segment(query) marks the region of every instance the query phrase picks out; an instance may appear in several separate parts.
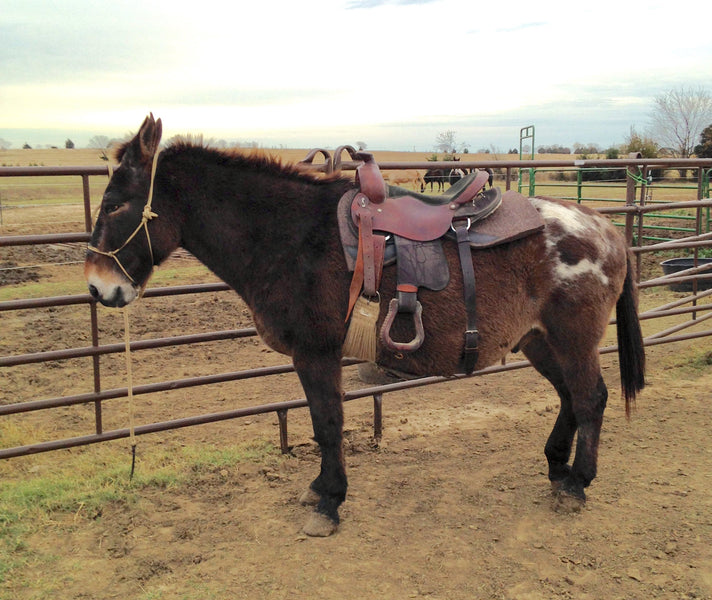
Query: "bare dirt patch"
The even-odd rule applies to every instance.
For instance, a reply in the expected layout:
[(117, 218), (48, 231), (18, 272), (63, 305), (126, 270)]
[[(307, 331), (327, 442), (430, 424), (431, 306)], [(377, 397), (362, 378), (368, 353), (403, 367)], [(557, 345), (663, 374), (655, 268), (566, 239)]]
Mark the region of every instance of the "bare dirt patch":
[[(712, 598), (712, 504), (707, 493), (712, 472), (712, 451), (709, 442), (711, 368), (691, 366), (705, 346), (661, 346), (649, 350), (649, 382), (633, 420), (627, 423), (617, 391), (617, 363), (604, 356), (604, 375), (612, 392), (601, 444), (599, 475), (590, 489), (587, 507), (576, 515), (554, 512), (542, 448), (555, 419), (558, 402), (547, 384), (530, 369), (390, 394), (385, 399), (385, 433), (380, 447), (373, 443), (370, 403), (363, 399), (346, 405), (346, 448), (351, 490), (342, 510), (343, 524), (332, 539), (309, 539), (300, 530), (309, 513), (296, 500), (319, 468), (306, 411), (290, 412), (291, 455), (193, 475), (184, 486), (143, 489), (136, 504), (108, 504), (99, 515), (57, 514), (55, 523), (26, 542), (43, 561), (23, 567), (22, 588), (6, 582), (7, 598), (37, 598), (30, 582), (38, 579), (65, 598), (307, 598), (334, 595), (345, 599), (370, 598)], [(141, 423), (187, 410), (195, 414), (231, 405), (303, 397), (295, 376), (186, 391), (170, 398), (141, 397), (137, 413)], [(256, 340), (244, 340), (231, 349), (209, 345), (137, 358), (139, 376), (181, 377), (200, 361), (212, 369), (285, 362)], [(277, 443), (276, 418), (268, 416), (140, 438), (139, 459), (154, 448), (196, 443), (218, 448), (257, 438)], [(212, 324), (246, 318), (236, 299), (225, 302), (207, 298), (183, 307), (143, 306), (165, 324), (182, 322), (184, 309)], [(10, 382), (20, 394), (24, 385), (52, 390), (80, 372), (46, 369), (34, 383)], [(89, 425), (88, 416), (68, 409), (52, 419), (55, 433)], [(347, 390), (361, 387), (354, 366), (344, 370)], [(43, 462), (43, 458), (13, 461), (20, 473)], [(110, 425), (125, 426), (124, 407), (117, 408)], [(67, 331), (45, 328), (46, 344)], [(69, 462), (74, 454), (97, 452), (87, 448), (63, 454)]]

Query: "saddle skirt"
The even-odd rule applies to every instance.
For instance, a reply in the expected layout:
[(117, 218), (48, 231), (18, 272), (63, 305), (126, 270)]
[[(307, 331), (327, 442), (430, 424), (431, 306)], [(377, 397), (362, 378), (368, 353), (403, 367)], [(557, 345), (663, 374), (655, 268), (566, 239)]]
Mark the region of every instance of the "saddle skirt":
[[(469, 231), (470, 246), (474, 249), (484, 249), (526, 237), (543, 229), (544, 223), (538, 212), (526, 197), (510, 189), (503, 194), (501, 203), (492, 214), (472, 224)], [(355, 189), (342, 196), (338, 206), (338, 218), (340, 234), (345, 258), (350, 271), (354, 271), (358, 246), (358, 228), (352, 216), (352, 203), (359, 190)], [(386, 244), (385, 265), (393, 264), (396, 260), (396, 247), (394, 238), (390, 238)], [(455, 233), (449, 228), (444, 237), (455, 240)], [(400, 196), (412, 196), (409, 190), (403, 190)], [(394, 198), (398, 197), (394, 192), (390, 191)]]

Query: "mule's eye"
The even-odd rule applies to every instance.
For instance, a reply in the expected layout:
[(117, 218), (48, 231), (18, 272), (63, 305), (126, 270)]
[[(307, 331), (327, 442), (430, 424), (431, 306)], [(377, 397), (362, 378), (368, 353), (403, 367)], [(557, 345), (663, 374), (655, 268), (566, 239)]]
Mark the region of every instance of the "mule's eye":
[(110, 214), (117, 211), (120, 207), (120, 204), (112, 203), (106, 203), (103, 208), (104, 213), (106, 214)]

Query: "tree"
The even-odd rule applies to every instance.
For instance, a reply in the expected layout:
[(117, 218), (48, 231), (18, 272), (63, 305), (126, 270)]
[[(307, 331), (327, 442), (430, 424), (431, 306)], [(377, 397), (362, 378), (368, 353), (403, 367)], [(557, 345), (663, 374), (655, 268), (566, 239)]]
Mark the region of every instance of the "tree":
[(366, 150), (367, 148), (367, 144), (363, 141), (357, 141), (356, 144), (357, 148), (359, 151)]
[(571, 149), (557, 144), (547, 146), (541, 146), (537, 148), (537, 152), (541, 154), (571, 154)]
[(579, 143), (575, 143), (574, 146), (573, 153), (576, 154), (594, 155), (601, 154), (601, 148), (597, 144), (593, 143), (583, 144)]
[(444, 132), (437, 134), (436, 139), (435, 148), (445, 153), (456, 154), (456, 132), (452, 130), (449, 130)]
[(73, 149), (75, 146), (74, 142), (70, 139), (68, 138), (65, 142), (65, 148), (68, 149)]
[(89, 148), (107, 149), (110, 143), (109, 137), (101, 135), (97, 135), (92, 137), (89, 141)]
[(666, 92), (656, 97), (651, 115), (651, 134), (660, 146), (670, 147), (678, 158), (689, 158), (694, 150), (695, 142), (705, 125), (712, 121), (712, 96), (706, 89), (701, 87), (690, 89), (683, 86)]
[(622, 150), (626, 155), (633, 152), (640, 152), (643, 158), (657, 158), (659, 146), (653, 139), (648, 136), (644, 136), (638, 133), (633, 126), (622, 147)]
[(700, 143), (694, 149), (694, 154), (699, 158), (712, 158), (712, 124), (703, 129), (700, 135)]
[(0, 138), (0, 150), (6, 150), (11, 147), (12, 143), (2, 138)]

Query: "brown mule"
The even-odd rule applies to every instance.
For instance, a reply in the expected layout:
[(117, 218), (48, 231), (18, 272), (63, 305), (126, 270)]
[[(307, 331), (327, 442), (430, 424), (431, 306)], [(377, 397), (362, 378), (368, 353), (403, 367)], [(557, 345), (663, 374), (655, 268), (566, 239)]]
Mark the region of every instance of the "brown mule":
[[(321, 469), (304, 500), (317, 511), (304, 530), (311, 535), (328, 535), (336, 529), (347, 486), (342, 447), (342, 405), (341, 364), (350, 278), (338, 235), (337, 202), (354, 183), (340, 178), (319, 179), (260, 155), (246, 156), (179, 142), (159, 152), (162, 121), (147, 117), (137, 135), (117, 152), (120, 163), (106, 189), (86, 260), (85, 272), (91, 294), (106, 306), (122, 306), (134, 300), (154, 269), (180, 245), (187, 249), (239, 293), (253, 311), (255, 324), (267, 344), (291, 357), (309, 403), (315, 438), (321, 449)], [(545, 229), (529, 237), (476, 253), (473, 260), (478, 284), (478, 326), (481, 337), (476, 369), (498, 362), (510, 350), (519, 348), (560, 394), (561, 409), (545, 448), (550, 479), (560, 494), (583, 503), (585, 489), (595, 476), (600, 432), (607, 394), (599, 363), (598, 346), (615, 306), (623, 393), (628, 407), (644, 384), (644, 355), (626, 242), (606, 218), (587, 208), (554, 199), (530, 199), (545, 221)], [(452, 276), (445, 290), (420, 292), (426, 338), (419, 350), (404, 356), (378, 345), (378, 365), (412, 374), (451, 375), (461, 363), (462, 333), (466, 318), (462, 297), (462, 281), (455, 242), (445, 240), (444, 247)], [(380, 326), (395, 289), (395, 267), (386, 267), (382, 276)], [(408, 339), (408, 325), (395, 322), (392, 333)], [(578, 434), (574, 462), (569, 465), (574, 435)]]

